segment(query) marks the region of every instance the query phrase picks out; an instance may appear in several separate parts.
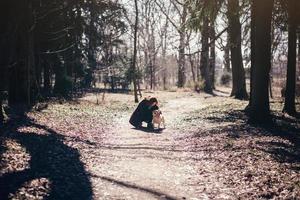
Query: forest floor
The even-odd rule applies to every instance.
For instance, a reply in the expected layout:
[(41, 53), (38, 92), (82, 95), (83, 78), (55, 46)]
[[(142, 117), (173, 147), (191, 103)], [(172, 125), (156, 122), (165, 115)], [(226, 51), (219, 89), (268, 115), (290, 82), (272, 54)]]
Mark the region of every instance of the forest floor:
[(48, 102), (48, 107), (39, 111), (31, 111), (22, 117), (12, 116), (12, 120), (1, 130), (0, 141), (0, 199), (138, 199), (285, 199), (300, 199), (300, 120), (281, 114), (282, 104), (281, 100), (272, 100), (271, 105), (274, 117), (274, 123), (262, 126), (249, 124), (243, 111), (248, 102), (235, 100), (228, 97), (229, 92), (226, 87), (215, 92), (215, 96), (202, 93), (198, 94), (187, 91), (145, 93), (144, 96), (154, 95), (159, 99), (162, 112), (166, 120), (166, 129), (161, 132), (150, 132), (133, 129), (128, 122), (130, 116), (135, 107), (132, 95), (106, 93), (102, 102), (102, 94), (89, 94), (75, 101), (69, 102)]

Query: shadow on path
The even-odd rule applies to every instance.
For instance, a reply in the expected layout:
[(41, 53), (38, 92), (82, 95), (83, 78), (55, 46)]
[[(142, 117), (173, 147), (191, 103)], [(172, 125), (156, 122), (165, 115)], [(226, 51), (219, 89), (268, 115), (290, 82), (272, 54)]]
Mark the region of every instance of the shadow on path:
[(165, 128), (160, 128), (150, 129), (145, 127), (142, 127), (138, 128), (131, 128), (134, 130), (143, 132), (148, 133), (154, 133), (158, 134), (162, 133)]
[[(8, 123), (4, 129), (5, 134), (1, 136), (1, 141), (8, 139), (11, 139), (17, 142), (26, 149), (26, 151), (30, 156), (29, 167), (22, 171), (16, 171), (3, 174), (0, 178), (0, 195), (1, 199), (8, 199), (10, 195), (14, 194), (27, 183), (35, 179), (44, 178), (48, 179), (50, 182), (50, 190), (45, 198), (46, 199), (79, 199), (81, 200), (92, 199), (93, 194), (89, 176), (85, 170), (83, 163), (80, 160), (80, 154), (77, 149), (68, 146), (63, 143), (63, 137), (58, 133), (53, 130), (41, 125), (37, 124), (31, 119), (25, 116), (20, 119)], [(48, 133), (46, 134), (40, 134), (36, 132), (26, 132), (19, 131), (21, 127), (34, 127)], [(2, 142), (1, 144), (2, 154), (5, 150)], [(33, 188), (37, 190), (40, 188)]]
[(130, 183), (125, 182), (111, 178), (102, 176), (92, 175), (95, 178), (99, 178), (102, 180), (118, 185), (122, 187), (126, 187), (126, 188), (138, 190), (138, 191), (147, 193), (157, 198), (169, 200), (177, 200), (178, 198), (172, 196), (156, 190), (149, 188), (143, 187)]

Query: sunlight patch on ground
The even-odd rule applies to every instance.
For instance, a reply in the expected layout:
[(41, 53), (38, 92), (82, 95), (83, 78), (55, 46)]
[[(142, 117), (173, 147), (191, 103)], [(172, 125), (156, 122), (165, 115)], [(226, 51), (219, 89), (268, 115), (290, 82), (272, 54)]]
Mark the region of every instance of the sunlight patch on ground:
[(31, 134), (33, 133), (39, 135), (47, 135), (51, 134), (47, 131), (41, 128), (29, 126), (25, 126), (17, 128), (17, 130), (15, 130), (23, 134)]
[(19, 188), (15, 194), (11, 194), (9, 195), (9, 199), (15, 200), (24, 199), (28, 199), (41, 200), (48, 196), (51, 190), (51, 182), (49, 179), (45, 178), (37, 178), (39, 179), (34, 179), (30, 181), (24, 183), (21, 188)]
[[(28, 164), (31, 158), (31, 156), (27, 153), (25, 148), (20, 145), (19, 143), (14, 140), (10, 139), (8, 139), (4, 141), (3, 148), (6, 150), (1, 154), (0, 175), (2, 175), (8, 173), (16, 172), (18, 171), (22, 171), (29, 168), (29, 164)], [(15, 156), (10, 156), (13, 154)]]

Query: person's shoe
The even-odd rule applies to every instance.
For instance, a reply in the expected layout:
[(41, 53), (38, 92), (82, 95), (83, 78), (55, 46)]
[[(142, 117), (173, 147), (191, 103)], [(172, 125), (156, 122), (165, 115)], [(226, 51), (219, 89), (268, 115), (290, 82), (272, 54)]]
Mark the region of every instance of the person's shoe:
[(142, 129), (143, 128), (142, 124), (140, 124), (134, 127), (137, 129)]

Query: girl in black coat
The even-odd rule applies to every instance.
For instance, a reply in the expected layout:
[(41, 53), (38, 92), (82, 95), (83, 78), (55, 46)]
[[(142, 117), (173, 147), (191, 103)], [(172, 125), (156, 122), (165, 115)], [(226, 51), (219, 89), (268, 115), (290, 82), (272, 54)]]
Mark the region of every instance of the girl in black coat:
[(137, 128), (141, 128), (142, 126), (142, 122), (146, 122), (147, 124), (147, 128), (153, 129), (152, 119), (153, 119), (152, 111), (159, 109), (157, 105), (158, 103), (157, 99), (153, 97), (149, 99), (145, 98), (143, 101), (141, 101), (136, 109), (131, 116), (129, 121), (131, 125), (132, 125)]

